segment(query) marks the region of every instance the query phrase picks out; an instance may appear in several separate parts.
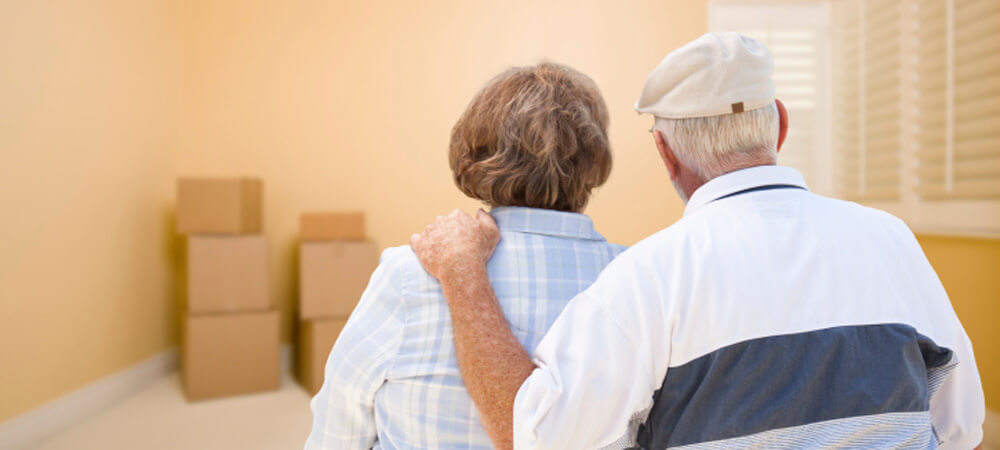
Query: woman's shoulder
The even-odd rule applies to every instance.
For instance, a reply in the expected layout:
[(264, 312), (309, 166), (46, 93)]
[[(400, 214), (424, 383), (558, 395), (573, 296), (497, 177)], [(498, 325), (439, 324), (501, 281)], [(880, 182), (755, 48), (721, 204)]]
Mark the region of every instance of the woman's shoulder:
[(381, 254), (380, 259), (380, 265), (400, 265), (411, 264), (415, 262), (419, 265), (419, 261), (409, 245), (400, 245), (402, 246), (389, 247), (385, 248)]
[(418, 280), (422, 281), (430, 276), (423, 268), (416, 254), (409, 245), (400, 245), (402, 246), (388, 247), (382, 253), (379, 262), (379, 267), (383, 270), (390, 273), (395, 277), (400, 279), (414, 281)]
[(382, 251), (378, 265), (372, 274), (365, 292), (362, 296), (362, 303), (369, 303), (385, 310), (392, 310), (394, 315), (401, 317), (407, 317), (407, 311), (420, 305), (429, 286), (438, 286), (437, 281), (424, 271), (416, 255), (408, 245), (393, 247), (388, 247)]
[(403, 246), (388, 247), (383, 250), (379, 259), (379, 269), (396, 277), (404, 277), (417, 271), (422, 272), (422, 267), (416, 255), (408, 244)]

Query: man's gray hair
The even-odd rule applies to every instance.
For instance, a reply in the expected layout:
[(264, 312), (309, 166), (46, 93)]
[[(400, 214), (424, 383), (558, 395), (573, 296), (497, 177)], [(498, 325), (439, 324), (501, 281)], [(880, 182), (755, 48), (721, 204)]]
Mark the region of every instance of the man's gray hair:
[(659, 130), (681, 163), (706, 181), (733, 170), (755, 164), (774, 164), (777, 156), (777, 143), (779, 131), (779, 115), (775, 104), (769, 106), (739, 113), (697, 118), (672, 119), (656, 118), (653, 129)]

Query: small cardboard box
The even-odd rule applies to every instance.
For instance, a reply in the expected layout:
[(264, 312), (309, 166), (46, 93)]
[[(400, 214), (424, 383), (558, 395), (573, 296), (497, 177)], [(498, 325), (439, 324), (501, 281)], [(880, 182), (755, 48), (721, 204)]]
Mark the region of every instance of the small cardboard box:
[(267, 310), (272, 306), (269, 281), (268, 260), (268, 245), (266, 237), (259, 235), (247, 236), (188, 236), (188, 301), (187, 310), (192, 313), (212, 313)]
[(208, 315), (186, 315), (182, 333), (182, 378), (188, 400), (195, 400), (278, 389), (280, 380), (279, 353), (280, 336), (279, 329), (279, 313), (275, 311)]
[(299, 311), (301, 320), (344, 317), (351, 314), (366, 287), (371, 275), (378, 263), (378, 249), (374, 242), (328, 241), (330, 242), (305, 242), (301, 244), (300, 259), (300, 298)]
[(300, 240), (305, 241), (349, 240), (360, 241), (365, 239), (365, 224), (363, 212), (314, 212), (312, 213), (303, 213), (300, 217)]
[(260, 233), (262, 229), (262, 183), (259, 179), (249, 178), (180, 178), (177, 184), (177, 224), (178, 232), (184, 234), (245, 234)]
[(298, 377), (303, 388), (312, 395), (316, 394), (323, 384), (325, 364), (332, 348), (348, 319), (346, 318), (304, 321), (300, 323), (299, 336)]

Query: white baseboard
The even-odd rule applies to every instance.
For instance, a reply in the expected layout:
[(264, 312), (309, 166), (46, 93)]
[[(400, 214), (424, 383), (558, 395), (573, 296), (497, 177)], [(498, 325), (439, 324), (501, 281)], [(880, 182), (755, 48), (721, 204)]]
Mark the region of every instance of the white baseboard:
[(280, 360), (281, 373), (286, 374), (291, 372), (293, 360), (293, 355), (292, 346), (286, 343), (282, 343), (280, 347)]
[(171, 348), (140, 363), (92, 383), (69, 394), (6, 421), (0, 423), (0, 441), (4, 449), (18, 449), (25, 448), (47, 437), (148, 387), (177, 368), (177, 348)]
[(1000, 412), (997, 412), (987, 409), (983, 429), (984, 433), (983, 450), (1000, 450)]

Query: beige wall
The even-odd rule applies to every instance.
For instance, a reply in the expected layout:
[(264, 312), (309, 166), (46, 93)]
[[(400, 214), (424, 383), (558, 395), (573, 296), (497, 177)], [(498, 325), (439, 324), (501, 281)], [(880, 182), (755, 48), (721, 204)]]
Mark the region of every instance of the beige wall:
[(0, 1), (0, 115), (0, 235), (0, 421), (129, 366), (171, 346), (175, 341), (169, 261), (167, 207), (172, 198), (173, 152), (176, 146), (179, 81), (178, 9), (168, 1)]
[(383, 247), (403, 244), (436, 215), (461, 207), (470, 210), (478, 204), (465, 198), (452, 184), (446, 158), (449, 130), (474, 93), (491, 77), (508, 66), (537, 63), (544, 58), (571, 65), (592, 76), (603, 89), (612, 114), (611, 135), (616, 156), (614, 172), (589, 209), (600, 231), (614, 241), (630, 244), (675, 220), (682, 211), (647, 134), (652, 120), (635, 115), (631, 107), (647, 74), (669, 50), (703, 33), (707, 28), (706, 1), (693, 1), (417, 2), (248, 2), (234, 1), (192, 1), (186, 5), (184, 141), (178, 161), (179, 173), (197, 175), (256, 174), (265, 180), (265, 229), (272, 242), (275, 298), (286, 308), (295, 297), (296, 219), (303, 210), (362, 209), (367, 213), (370, 235)]
[(1000, 265), (1000, 240), (936, 236), (919, 236), (920, 242), (930, 262), (937, 272), (949, 295), (966, 331), (973, 343), (977, 363), (985, 390), (987, 406), (995, 411), (1000, 409), (1000, 329), (996, 325), (1000, 312), (1000, 279), (997, 275), (997, 269)]

